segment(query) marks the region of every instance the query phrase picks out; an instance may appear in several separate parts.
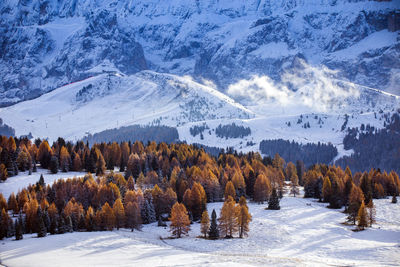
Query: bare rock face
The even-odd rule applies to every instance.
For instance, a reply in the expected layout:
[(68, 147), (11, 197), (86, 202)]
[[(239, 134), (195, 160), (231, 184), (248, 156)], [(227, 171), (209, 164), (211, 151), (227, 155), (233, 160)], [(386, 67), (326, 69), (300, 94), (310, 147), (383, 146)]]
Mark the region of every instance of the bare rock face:
[(324, 65), (338, 71), (338, 78), (399, 94), (400, 82), (400, 19), (398, 11), (399, 1), (369, 1), (331, 0), (317, 1), (283, 0), (215, 1), (163, 1), (159, 0), (129, 1), (24, 0), (5, 0), (0, 2), (0, 102), (0, 106), (6, 106), (21, 101), (36, 97), (63, 85), (78, 81), (105, 71), (131, 74), (147, 69), (181, 75), (190, 75), (199, 80), (203, 78), (213, 81), (222, 92), (230, 85), (242, 79), (248, 79), (254, 75), (266, 75), (276, 81), (280, 80), (283, 73), (294, 69), (300, 59), (314, 66)]

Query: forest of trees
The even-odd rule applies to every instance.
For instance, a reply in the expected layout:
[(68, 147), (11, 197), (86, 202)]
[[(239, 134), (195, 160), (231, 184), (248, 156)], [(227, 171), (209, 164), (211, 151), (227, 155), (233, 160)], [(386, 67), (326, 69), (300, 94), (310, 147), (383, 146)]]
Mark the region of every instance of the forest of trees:
[(369, 125), (363, 125), (359, 128), (348, 129), (348, 132), (343, 141), (345, 149), (353, 149), (354, 153), (350, 156), (346, 156), (336, 161), (336, 164), (343, 167), (348, 166), (354, 171), (362, 171), (367, 169), (376, 168), (388, 171), (394, 170), (400, 173), (400, 117), (399, 113), (394, 113), (390, 118), (384, 129), (377, 130)]
[(261, 153), (271, 156), (277, 153), (287, 161), (295, 162), (298, 160), (302, 160), (307, 168), (315, 164), (319, 163), (326, 164), (330, 164), (335, 157), (337, 156), (338, 152), (335, 146), (331, 144), (317, 143), (319, 144), (309, 143), (304, 145), (293, 141), (291, 142), (286, 140), (280, 139), (275, 140), (264, 140), (260, 142), (260, 149)]
[[(307, 171), (301, 161), (285, 163), (284, 159), (277, 154), (272, 158), (261, 158), (260, 154), (252, 152), (246, 154), (222, 151), (218, 157), (213, 157), (200, 148), (186, 144), (172, 144), (149, 142), (146, 146), (142, 142), (96, 143), (90, 147), (82, 141), (72, 143), (60, 138), (50, 146), (47, 141), (38, 139), (33, 142), (26, 138), (17, 138), (0, 136), (0, 174), (3, 181), (20, 171), (34, 172), (37, 164), (53, 172), (84, 171), (89, 172), (82, 178), (61, 179), (50, 185), (45, 185), (43, 176), (37, 183), (12, 194), (7, 201), (0, 193), (1, 227), (1, 237), (13, 235), (21, 237), (22, 233), (36, 233), (40, 236), (71, 231), (111, 230), (115, 228), (125, 227), (131, 229), (140, 229), (141, 225), (170, 218), (172, 233), (178, 237), (185, 234), (190, 228), (189, 222), (198, 221), (202, 223), (204, 236), (211, 239), (237, 236), (244, 237), (248, 231), (251, 218), (248, 210), (246, 198), (260, 204), (267, 202), (269, 209), (276, 210), (280, 208), (279, 201), (283, 194), (284, 180), (291, 181), (291, 194), (298, 194), (297, 185), (304, 185), (305, 197), (313, 197), (328, 203), (330, 208), (339, 208), (345, 206), (349, 214), (349, 221), (359, 218), (358, 213), (362, 207), (367, 211), (373, 207), (372, 199), (387, 196), (398, 196), (400, 189), (399, 176), (394, 172), (389, 173), (372, 170), (368, 173), (356, 173), (352, 175), (350, 169), (343, 170), (339, 167), (316, 164)], [(218, 219), (212, 212), (211, 220), (205, 214), (207, 202), (225, 201)], [(121, 172), (114, 172), (115, 167)]]
[(229, 139), (227, 138), (242, 138), (251, 134), (251, 130), (249, 127), (239, 126), (234, 123), (233, 123), (229, 125), (221, 125), (221, 124), (216, 128), (215, 132), (217, 137)]
[(113, 129), (105, 130), (101, 132), (86, 136), (83, 140), (84, 142), (88, 142), (91, 144), (103, 142), (129, 142), (140, 141), (146, 143), (149, 141), (154, 141), (158, 143), (163, 142), (170, 143), (179, 141), (179, 135), (177, 129), (172, 127), (164, 126), (147, 126), (133, 125), (131, 126), (127, 126), (121, 127), (117, 129)]

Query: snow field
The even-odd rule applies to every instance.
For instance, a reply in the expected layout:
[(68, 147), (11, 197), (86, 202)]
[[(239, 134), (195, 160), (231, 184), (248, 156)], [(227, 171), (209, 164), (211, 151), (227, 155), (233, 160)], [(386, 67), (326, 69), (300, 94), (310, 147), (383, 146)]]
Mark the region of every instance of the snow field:
[[(285, 196), (281, 202), (281, 210), (275, 211), (265, 210), (266, 204), (248, 203), (253, 219), (250, 225), (249, 237), (244, 238), (224, 239), (213, 241), (200, 238), (200, 223), (192, 223), (189, 235), (180, 239), (169, 239), (170, 235), (169, 228), (157, 227), (157, 223), (143, 226), (142, 231), (131, 232), (127, 229), (115, 230), (111, 232), (72, 233), (36, 238), (36, 235), (25, 235), (23, 240), (14, 242), (13, 238), (1, 241), (0, 252), (1, 262), (7, 266), (108, 266), (112, 265), (125, 266), (272, 266), (397, 266), (400, 261), (400, 205), (390, 203), (390, 199), (375, 200), (377, 215), (377, 223), (363, 232), (353, 232), (354, 226), (343, 226), (346, 215), (339, 210), (327, 209), (323, 203), (319, 203), (314, 200)], [(209, 203), (208, 207), (209, 215), (214, 208), (218, 213), (223, 203)]]

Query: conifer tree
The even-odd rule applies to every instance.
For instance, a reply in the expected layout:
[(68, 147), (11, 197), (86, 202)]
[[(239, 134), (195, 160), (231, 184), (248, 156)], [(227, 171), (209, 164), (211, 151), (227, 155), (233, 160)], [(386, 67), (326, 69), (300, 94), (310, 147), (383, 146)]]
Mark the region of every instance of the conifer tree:
[(358, 211), (357, 220), (358, 229), (360, 230), (364, 230), (366, 226), (367, 228), (368, 226), (367, 210), (366, 212), (364, 201), (363, 201)]
[(9, 223), (11, 222), (12, 223), (7, 212), (5, 208), (2, 208), (2, 210), (0, 216), (0, 240), (8, 236), (9, 229), (10, 227)]
[(294, 166), (292, 163), (293, 168), (292, 166), (293, 170), (291, 172), (290, 170), (290, 175), (291, 187), (290, 194), (293, 194), (293, 197), (296, 197), (297, 194), (299, 194), (298, 183), (298, 177), (296, 172), (294, 172), (295, 167)]
[(15, 222), (15, 234), (16, 240), (22, 240), (23, 238), (23, 225), (22, 214), (20, 214), (19, 218)]
[(8, 205), (7, 205), (9, 210), (12, 210), (13, 214), (17, 214), (19, 213), (19, 209), (17, 200), (14, 194), (15, 193), (11, 193), (11, 195), (9, 197), (8, 201)]
[(144, 224), (147, 224), (152, 223), (156, 221), (156, 215), (152, 199), (151, 194), (150, 195), (151, 199), (145, 199), (145, 201), (141, 210), (141, 216)]
[(120, 227), (124, 227), (125, 223), (125, 212), (124, 207), (120, 198), (118, 198), (114, 203), (113, 207), (113, 211), (115, 215), (115, 224), (117, 228), (118, 231)]
[(47, 231), (43, 218), (43, 216), (39, 215), (39, 214), (38, 212), (38, 217), (37, 224), (38, 222), (37, 229), (38, 227), (37, 237), (45, 237), (47, 235)]
[(102, 213), (102, 219), (104, 223), (104, 226), (108, 229), (106, 230), (112, 231), (115, 225), (115, 215), (113, 210), (109, 205), (107, 201), (103, 206), (101, 211)]
[(49, 167), (49, 168), (51, 172), (51, 173), (56, 174), (58, 171), (59, 165), (58, 160), (56, 156), (52, 156), (50, 160)]
[(0, 180), (2, 181), (6, 181), (8, 177), (8, 174), (6, 166), (4, 164), (0, 164)]
[(238, 232), (238, 223), (236, 218), (235, 207), (235, 200), (230, 196), (228, 196), (227, 201), (226, 199), (221, 210), (219, 221), (219, 228), (221, 235), (230, 238), (232, 238), (234, 233)]
[(131, 231), (135, 230), (133, 229), (138, 229), (138, 231), (141, 227), (141, 223), (142, 223), (140, 211), (138, 204), (135, 202), (128, 202), (127, 206), (126, 207), (126, 223), (128, 228), (131, 228)]
[(85, 219), (85, 226), (86, 230), (90, 232), (94, 230), (94, 212), (92, 207), (90, 206), (89, 206), (86, 212)]
[(277, 188), (273, 188), (272, 191), (271, 196), (268, 202), (268, 209), (273, 210), (280, 210), (279, 199), (276, 189)]
[(361, 204), (364, 200), (364, 196), (362, 190), (358, 187), (354, 185), (353, 184), (349, 198), (349, 206), (347, 210), (348, 214), (349, 214), (348, 219), (348, 221), (353, 223), (354, 225), (356, 222), (357, 215)]
[(323, 183), (322, 191), (324, 202), (329, 202), (332, 193), (331, 182), (329, 178), (330, 177), (325, 177)]
[(96, 175), (104, 175), (106, 168), (105, 162), (104, 158), (101, 153), (98, 153), (98, 158), (96, 164)]
[(213, 209), (211, 217), (211, 222), (210, 227), (208, 232), (209, 238), (210, 239), (215, 240), (219, 238), (219, 231), (217, 221), (217, 216), (215, 210), (216, 209)]
[(188, 214), (186, 208), (183, 204), (176, 202), (173, 206), (171, 210), (171, 216), (169, 219), (171, 222), (170, 227), (172, 234), (178, 238), (179, 238), (183, 235), (187, 234), (190, 229), (190, 222)]
[(244, 234), (246, 237), (249, 230), (249, 224), (252, 219), (252, 218), (248, 210), (247, 204), (240, 205), (240, 204), (236, 206), (236, 213), (237, 221), (239, 232), (239, 237), (242, 238), (243, 238)]
[(193, 217), (193, 220), (196, 221), (200, 219), (202, 215), (202, 213), (206, 208), (207, 201), (206, 194), (204, 189), (200, 183), (195, 182), (191, 190), (191, 205), (190, 209), (192, 213)]
[(206, 210), (202, 213), (201, 224), (201, 233), (204, 234), (204, 238), (208, 237), (207, 236), (207, 233), (210, 227), (210, 221), (209, 216), (207, 210)]
[(233, 181), (228, 181), (225, 187), (224, 195), (224, 199), (227, 200), (230, 195), (233, 199), (236, 199), (236, 195), (235, 188), (232, 182)]
[(392, 199), (392, 201), (391, 202), (395, 204), (397, 203), (397, 199), (396, 194), (393, 194)]
[(367, 209), (368, 226), (371, 227), (373, 223), (375, 223), (376, 212), (374, 204), (372, 199), (370, 199), (370, 200), (366, 207)]
[(257, 178), (254, 185), (254, 201), (255, 201), (262, 204), (268, 199), (270, 191), (270, 186), (266, 177), (262, 174), (259, 174)]

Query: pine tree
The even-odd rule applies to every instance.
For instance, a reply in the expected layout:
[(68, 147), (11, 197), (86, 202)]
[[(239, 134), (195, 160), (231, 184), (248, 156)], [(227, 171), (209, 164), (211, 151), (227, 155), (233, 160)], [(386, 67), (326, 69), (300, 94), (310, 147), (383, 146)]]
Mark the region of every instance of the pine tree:
[(141, 210), (141, 216), (144, 224), (147, 224), (152, 223), (156, 221), (156, 215), (152, 199), (146, 199)]
[(19, 218), (15, 222), (15, 236), (16, 240), (22, 240), (23, 238), (23, 224), (22, 215), (20, 214)]
[(208, 232), (209, 238), (210, 239), (215, 240), (219, 238), (219, 231), (217, 221), (217, 216), (215, 210), (216, 209), (213, 209), (211, 217), (211, 222), (210, 227)]
[(190, 229), (190, 222), (188, 214), (186, 208), (183, 204), (176, 202), (173, 206), (171, 210), (171, 216), (169, 219), (171, 222), (170, 226), (172, 234), (177, 237), (180, 238), (182, 235), (187, 234)]
[(228, 196), (227, 201), (226, 199), (221, 210), (219, 221), (219, 225), (220, 233), (224, 236), (232, 239), (234, 232), (235, 234), (238, 230), (238, 225), (236, 217), (235, 208), (235, 200), (230, 196)]
[(249, 230), (249, 224), (252, 219), (252, 218), (248, 210), (248, 208), (246, 204), (244, 205), (240, 205), (240, 204), (235, 208), (236, 210), (237, 223), (239, 227), (239, 237), (242, 238), (243, 238), (244, 234), (246, 237)]
[(37, 237), (45, 237), (47, 234), (47, 229), (43, 219), (43, 215), (42, 210), (39, 206), (37, 213), (37, 219), (36, 217), (37, 225)]
[(280, 210), (279, 199), (278, 195), (276, 191), (276, 188), (273, 188), (272, 191), (271, 196), (268, 203), (268, 209), (273, 210)]
[(207, 210), (206, 210), (202, 213), (201, 224), (201, 233), (204, 234), (204, 238), (208, 237), (207, 236), (207, 233), (210, 227), (210, 221), (209, 216)]
[(358, 211), (357, 220), (358, 229), (360, 230), (364, 230), (366, 226), (367, 228), (368, 226), (367, 210), (366, 212), (364, 201), (363, 201)]
[[(8, 214), (5, 208), (3, 208), (1, 212), (0, 223), (0, 240), (8, 236), (9, 229), (10, 227), (9, 222), (10, 224), (10, 219)], [(12, 224), (12, 221), (11, 222)]]
[(51, 173), (56, 174), (58, 171), (59, 165), (58, 160), (56, 156), (52, 156), (49, 164), (49, 168), (51, 172)]

